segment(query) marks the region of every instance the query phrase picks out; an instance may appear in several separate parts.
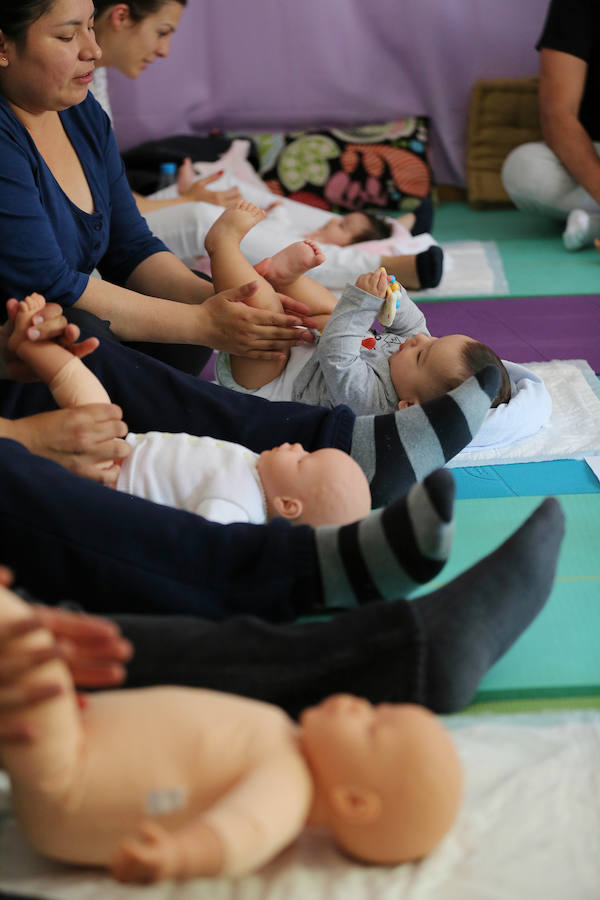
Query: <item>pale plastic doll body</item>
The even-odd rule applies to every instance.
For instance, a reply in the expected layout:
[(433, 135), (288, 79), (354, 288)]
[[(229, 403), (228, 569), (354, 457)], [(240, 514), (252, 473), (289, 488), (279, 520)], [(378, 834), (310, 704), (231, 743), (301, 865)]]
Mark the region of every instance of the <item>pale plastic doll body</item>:
[[(40, 853), (65, 862), (109, 867), (120, 880), (144, 883), (166, 877), (183, 878), (214, 875), (239, 876), (260, 867), (296, 838), (306, 825), (328, 826), (342, 849), (360, 859), (385, 864), (420, 858), (434, 848), (450, 828), (459, 804), (461, 777), (454, 745), (434, 716), (421, 708), (408, 705), (374, 707), (360, 699), (340, 694), (302, 713), (299, 727), (276, 706), (207, 690), (169, 687), (101, 692), (91, 695), (83, 711), (78, 708), (71, 678), (64, 663), (54, 660), (21, 678), (60, 683), (63, 694), (27, 710), (27, 721), (38, 737), (33, 744), (0, 746), (0, 758), (11, 780), (14, 810), (26, 837)], [(0, 589), (0, 616), (5, 620), (23, 618), (31, 608), (5, 589)], [(25, 649), (51, 642), (49, 632), (39, 631), (14, 639)]]
[[(343, 525), (365, 517), (371, 510), (371, 498), (367, 479), (356, 461), (338, 449), (326, 447), (308, 454), (300, 444), (285, 444), (257, 455), (237, 444), (183, 434), (169, 435), (152, 433), (127, 437), (133, 451), (122, 465), (116, 488), (145, 499), (193, 512), (220, 523), (245, 522), (260, 524), (278, 515), (294, 524)], [(57, 344), (49, 342), (31, 342), (24, 337), (33, 316), (43, 308), (45, 300), (35, 293), (22, 301), (15, 323), (15, 334), (24, 336), (16, 352), (47, 382), (57, 404), (63, 408), (110, 401), (109, 396), (97, 378), (79, 359)]]

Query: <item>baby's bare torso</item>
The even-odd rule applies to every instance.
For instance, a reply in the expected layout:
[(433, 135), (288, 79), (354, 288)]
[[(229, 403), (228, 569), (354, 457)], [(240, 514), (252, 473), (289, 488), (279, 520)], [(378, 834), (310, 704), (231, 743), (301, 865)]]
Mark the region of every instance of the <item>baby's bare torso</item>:
[(19, 790), (15, 790), (15, 803), (21, 807), (20, 818), (26, 832), (39, 851), (74, 862), (102, 864), (110, 860), (121, 838), (133, 834), (141, 822), (154, 817), (169, 830), (180, 826), (212, 805), (258, 763), (280, 753), (298, 754), (294, 724), (282, 711), (270, 705), (212, 691), (171, 687), (161, 687), (131, 691), (114, 691), (92, 695), (82, 716), (83, 734), (82, 752), (67, 793), (60, 797), (42, 795), (19, 804)]

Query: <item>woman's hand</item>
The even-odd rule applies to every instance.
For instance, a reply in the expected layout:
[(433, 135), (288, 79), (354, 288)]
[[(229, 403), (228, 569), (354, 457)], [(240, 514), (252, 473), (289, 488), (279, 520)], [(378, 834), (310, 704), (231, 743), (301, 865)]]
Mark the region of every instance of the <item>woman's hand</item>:
[(187, 201), (203, 202), (225, 207), (231, 207), (244, 198), (237, 187), (223, 190), (208, 190), (207, 185), (217, 180), (222, 176), (223, 172), (221, 171), (202, 179), (196, 180), (188, 189), (179, 191), (179, 195)]
[[(42, 702), (57, 696), (62, 692), (59, 684), (50, 682), (19, 685), (19, 681), (22, 676), (53, 659), (58, 658), (58, 649), (54, 646), (33, 649), (11, 648), (12, 644), (18, 639), (42, 627), (40, 620), (35, 617), (27, 616), (22, 619), (0, 624), (0, 743), (31, 742), (35, 737), (35, 733), (26, 722), (14, 721), (14, 713), (21, 713)], [(8, 714), (10, 721), (7, 723), (3, 716)]]
[[(26, 336), (30, 341), (56, 340), (76, 356), (82, 358), (92, 352), (98, 345), (98, 339), (93, 337), (77, 344), (80, 332), (76, 325), (68, 323), (59, 304), (48, 303), (34, 318), (31, 326), (27, 329)], [(39, 380), (33, 371), (17, 354), (17, 349), (22, 337), (14, 334), (14, 322), (20, 303), (12, 297), (6, 304), (8, 316), (7, 322), (0, 328), (0, 354), (3, 358), (7, 377), (13, 380), (27, 382)]]
[[(115, 484), (119, 472), (119, 466), (116, 462), (124, 459), (130, 454), (130, 446), (122, 439), (127, 433), (127, 427), (122, 419), (122, 410), (114, 404), (89, 404), (77, 408), (52, 411), (10, 421), (2, 420), (2, 436), (11, 438), (21, 443), (33, 453), (47, 458), (58, 463), (75, 474), (109, 485)], [(113, 465), (107, 468), (102, 467), (112, 461)]]
[[(76, 686), (84, 688), (109, 688), (121, 684), (126, 674), (124, 663), (131, 658), (132, 648), (114, 623), (96, 617), (55, 608), (34, 606), (34, 615), (26, 615), (22, 619), (0, 624), (0, 742), (30, 742), (36, 739), (36, 732), (24, 721), (14, 721), (14, 714), (23, 712), (44, 701), (60, 695), (62, 686), (51, 681), (40, 681), (36, 683), (18, 684), (21, 678), (53, 659), (63, 659), (69, 668)], [(50, 646), (32, 649), (24, 648), (17, 639), (42, 628), (49, 629), (56, 641)], [(13, 578), (10, 571), (1, 566), (0, 582), (8, 586)], [(11, 720), (10, 724), (3, 723), (2, 714), (8, 714)]]
[(126, 672), (123, 664), (131, 658), (133, 650), (130, 642), (123, 638), (117, 625), (100, 617), (53, 607), (35, 605), (35, 615), (40, 623), (52, 633), (59, 657), (63, 659), (69, 668), (76, 686), (83, 688), (108, 688), (120, 684), (125, 678)]
[(249, 358), (271, 360), (280, 358), (292, 347), (315, 339), (305, 325), (312, 327), (311, 321), (304, 316), (309, 311), (303, 304), (290, 298), (279, 295), (286, 309), (300, 314), (277, 313), (253, 308), (248, 305), (249, 299), (257, 289), (257, 282), (251, 282), (238, 288), (223, 291), (210, 297), (195, 308), (200, 318), (201, 335), (198, 342), (222, 351)]

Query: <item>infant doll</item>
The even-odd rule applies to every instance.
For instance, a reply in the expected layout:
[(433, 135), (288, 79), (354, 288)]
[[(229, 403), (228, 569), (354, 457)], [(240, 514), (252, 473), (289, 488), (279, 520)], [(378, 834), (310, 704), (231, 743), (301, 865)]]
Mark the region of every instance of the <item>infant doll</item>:
[[(418, 705), (376, 705), (349, 695), (336, 695), (303, 712), (297, 725), (276, 706), (208, 690), (168, 687), (100, 692), (90, 695), (84, 709), (79, 708), (70, 674), (63, 661), (54, 659), (17, 678), (18, 687), (50, 681), (61, 685), (62, 693), (18, 714), (38, 738), (29, 744), (0, 744), (0, 762), (10, 777), (14, 812), (27, 839), (39, 853), (63, 862), (106, 867), (122, 882), (150, 883), (163, 878), (183, 879), (204, 876), (241, 876), (263, 866), (309, 826), (327, 827), (340, 848), (358, 861), (388, 865), (419, 859), (434, 849), (452, 825), (460, 803), (461, 773), (454, 743), (434, 715)], [(4, 588), (0, 588), (0, 622), (20, 619), (33, 614), (29, 605)], [(13, 653), (50, 645), (51, 633), (42, 629), (14, 638)], [(15, 725), (17, 712), (1, 714), (4, 734)]]
[[(283, 517), (294, 524), (325, 525), (344, 525), (368, 516), (371, 508), (371, 497), (367, 479), (359, 465), (347, 454), (335, 448), (325, 448), (309, 453), (299, 444), (284, 444), (259, 455), (235, 443), (194, 435), (150, 432), (146, 434), (129, 434), (126, 439), (133, 451), (122, 463), (116, 486), (118, 490), (155, 502), (191, 512), (218, 523), (244, 522), (262, 524), (276, 516)], [(30, 342), (25, 334), (35, 316), (45, 305), (44, 297), (33, 293), (20, 303), (11, 340), (12, 348), (48, 385), (59, 407), (72, 407), (89, 403), (110, 402), (109, 396), (97, 378), (80, 360), (56, 342)]]

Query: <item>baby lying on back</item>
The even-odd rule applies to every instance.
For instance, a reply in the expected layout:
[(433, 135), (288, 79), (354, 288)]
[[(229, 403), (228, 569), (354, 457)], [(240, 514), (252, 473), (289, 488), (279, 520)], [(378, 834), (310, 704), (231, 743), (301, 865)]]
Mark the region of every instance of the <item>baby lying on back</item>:
[(399, 285), (398, 306), (392, 310), (383, 333), (373, 334), (368, 331), (386, 296), (389, 278), (383, 268), (361, 275), (353, 286), (348, 285), (339, 299), (306, 274), (326, 259), (314, 240), (299, 241), (253, 268), (240, 251), (240, 241), (265, 213), (245, 200), (233, 208), (226, 210), (212, 226), (204, 242), (210, 257), (215, 288), (221, 290), (256, 280), (259, 288), (248, 301), (252, 306), (277, 312), (283, 309), (279, 293), (303, 302), (320, 332), (316, 343), (294, 347), (286, 358), (267, 362), (247, 357), (237, 357), (222, 353), (218, 355), (215, 373), (218, 383), (228, 388), (248, 391), (271, 400), (289, 400), (328, 407), (346, 403), (356, 415), (386, 413), (439, 398), (491, 363), (500, 371), (501, 385), (492, 407), (510, 401), (510, 378), (497, 354), (488, 346), (462, 333), (435, 337), (429, 334), (423, 314)]
[[(181, 433), (151, 432), (126, 436), (133, 452), (123, 461), (116, 488), (142, 498), (197, 514), (218, 523), (245, 522), (260, 524), (278, 515), (294, 524), (325, 525), (344, 525), (367, 516), (371, 508), (371, 497), (367, 479), (359, 465), (347, 454), (335, 448), (325, 448), (309, 453), (299, 444), (285, 444), (257, 454), (236, 443)], [(40, 294), (32, 294), (20, 303), (11, 340), (14, 351), (46, 382), (59, 406), (72, 407), (89, 403), (110, 402), (109, 396), (96, 376), (75, 356), (56, 342), (31, 342), (25, 336), (34, 316), (46, 305)]]
[[(168, 877), (238, 876), (260, 867), (296, 838), (305, 826), (327, 827), (343, 850), (357, 859), (385, 865), (418, 859), (432, 850), (450, 828), (460, 803), (461, 775), (456, 751), (448, 733), (431, 713), (418, 706), (385, 704), (375, 707), (360, 698), (339, 694), (302, 713), (299, 726), (273, 705), (206, 690), (169, 687), (101, 692), (91, 695), (83, 711), (79, 708), (69, 672), (61, 660), (53, 660), (20, 677), (18, 687), (46, 681), (61, 685), (62, 693), (23, 712), (3, 713), (0, 732), (8, 733), (17, 715), (38, 737), (32, 744), (0, 744), (0, 760), (10, 777), (15, 814), (27, 838), (40, 853), (64, 862), (105, 866), (122, 881), (145, 883)], [(0, 621), (7, 622), (33, 614), (30, 607), (3, 587), (0, 591)], [(12, 639), (25, 651), (52, 643), (48, 631), (38, 630)]]

